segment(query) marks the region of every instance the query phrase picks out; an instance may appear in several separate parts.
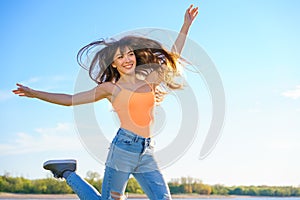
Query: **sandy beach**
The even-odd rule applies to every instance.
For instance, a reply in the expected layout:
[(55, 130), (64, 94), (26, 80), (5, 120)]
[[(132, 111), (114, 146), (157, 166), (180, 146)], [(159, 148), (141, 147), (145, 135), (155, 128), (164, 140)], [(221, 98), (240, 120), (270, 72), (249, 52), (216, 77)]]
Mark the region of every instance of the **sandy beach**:
[(77, 195), (73, 194), (23, 194), (5, 193), (0, 193), (0, 199), (77, 199)]
[[(0, 193), (0, 199), (78, 199), (77, 195), (73, 194), (22, 194), (4, 193)], [(191, 199), (208, 198), (206, 199), (213, 198), (219, 198), (217, 199), (226, 198), (235, 198), (232, 196), (217, 196), (209, 195), (211, 196), (199, 195), (187, 195), (184, 194), (180, 195), (172, 195), (172, 198), (175, 199)], [(146, 195), (140, 194), (142, 195), (136, 194), (128, 194), (128, 198), (131, 199), (147, 199)]]

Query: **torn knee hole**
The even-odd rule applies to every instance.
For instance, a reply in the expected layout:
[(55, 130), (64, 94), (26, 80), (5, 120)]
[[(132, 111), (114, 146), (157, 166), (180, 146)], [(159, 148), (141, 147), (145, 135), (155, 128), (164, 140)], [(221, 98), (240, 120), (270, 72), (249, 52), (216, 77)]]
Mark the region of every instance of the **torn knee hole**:
[(112, 199), (117, 200), (122, 200), (123, 199), (123, 195), (117, 192), (111, 191), (111, 195)]

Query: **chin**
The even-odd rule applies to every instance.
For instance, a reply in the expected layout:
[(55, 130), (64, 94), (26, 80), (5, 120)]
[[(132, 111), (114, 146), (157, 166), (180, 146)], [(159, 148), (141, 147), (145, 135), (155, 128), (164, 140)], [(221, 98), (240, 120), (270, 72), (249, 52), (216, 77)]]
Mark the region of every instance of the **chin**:
[(135, 74), (135, 68), (132, 68), (124, 70), (124, 74), (130, 75), (131, 74)]

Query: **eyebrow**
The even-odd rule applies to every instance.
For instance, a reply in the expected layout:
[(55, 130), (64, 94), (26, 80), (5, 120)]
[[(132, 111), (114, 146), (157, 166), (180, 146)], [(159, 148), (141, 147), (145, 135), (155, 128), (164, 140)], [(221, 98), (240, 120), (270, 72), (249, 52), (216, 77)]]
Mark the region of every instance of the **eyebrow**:
[[(131, 50), (129, 50), (129, 51), (125, 53), (125, 54), (127, 54), (135, 51)], [(124, 53), (118, 53), (120, 54), (116, 54), (115, 57), (120, 56), (118, 55), (123, 55)]]

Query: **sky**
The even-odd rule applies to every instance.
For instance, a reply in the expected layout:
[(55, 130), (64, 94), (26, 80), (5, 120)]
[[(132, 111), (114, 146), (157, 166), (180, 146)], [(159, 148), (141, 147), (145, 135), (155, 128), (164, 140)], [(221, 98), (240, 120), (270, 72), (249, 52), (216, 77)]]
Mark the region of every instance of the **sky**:
[[(97, 161), (80, 139), (74, 118), (74, 108), (49, 104), (36, 99), (20, 98), (11, 92), (19, 82), (38, 90), (73, 94), (78, 76), (81, 72), (76, 60), (77, 51), (85, 45), (100, 38), (107, 38), (128, 31), (148, 27), (179, 31), (182, 24), (185, 11), (191, 3), (199, 7), (199, 13), (189, 32), (189, 38), (202, 47), (214, 63), (223, 83), (226, 100), (226, 116), (221, 135), (216, 145), (209, 155), (203, 159), (199, 159), (199, 153), (208, 129), (212, 113), (210, 95), (202, 77), (190, 75), (191, 84), (197, 99), (199, 112), (199, 126), (197, 134), (188, 150), (177, 161), (162, 169), (167, 180), (189, 176), (200, 179), (207, 184), (242, 185), (300, 185), (299, 161), (300, 145), (300, 61), (299, 57), (300, 47), (300, 16), (299, 12), (300, 4), (299, 0), (231, 0), (221, 1), (213, 0), (191, 1), (154, 1), (46, 0), (1, 0), (0, 5), (1, 77), (0, 92), (1, 127), (0, 140), (0, 176), (6, 173), (32, 179), (49, 177), (50, 173), (42, 169), (42, 163), (48, 159), (75, 158), (78, 162), (78, 174), (84, 177), (89, 170), (103, 174), (104, 164)], [(109, 140), (114, 136), (117, 122), (106, 101), (95, 103), (94, 107), (99, 123), (106, 130), (105, 135)], [(177, 121), (172, 121), (179, 111), (167, 107), (174, 104), (165, 103), (167, 125), (174, 128)], [(159, 136), (163, 141), (157, 148), (164, 148), (176, 136), (164, 129)]]

